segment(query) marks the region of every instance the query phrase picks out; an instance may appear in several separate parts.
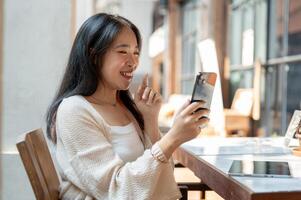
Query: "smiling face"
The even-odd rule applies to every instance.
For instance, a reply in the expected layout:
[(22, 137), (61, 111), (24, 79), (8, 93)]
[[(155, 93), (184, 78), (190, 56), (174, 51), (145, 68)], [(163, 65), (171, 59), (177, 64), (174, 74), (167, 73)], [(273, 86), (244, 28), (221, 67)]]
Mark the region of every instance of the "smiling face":
[(138, 65), (139, 61), (139, 51), (136, 37), (133, 31), (129, 27), (124, 27), (118, 35), (103, 57), (102, 62), (101, 74), (103, 86), (109, 89), (116, 90), (127, 90), (133, 78), (133, 73), (136, 69)]

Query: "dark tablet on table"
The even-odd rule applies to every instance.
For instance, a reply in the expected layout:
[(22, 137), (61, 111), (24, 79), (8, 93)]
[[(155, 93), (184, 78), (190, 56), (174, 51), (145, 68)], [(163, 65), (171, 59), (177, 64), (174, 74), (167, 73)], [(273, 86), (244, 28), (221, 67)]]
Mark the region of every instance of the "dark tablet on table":
[(275, 177), (284, 178), (291, 177), (290, 169), (289, 166), (288, 162), (272, 161), (262, 161), (242, 160), (233, 160), (231, 167), (229, 171), (229, 175), (238, 176), (244, 176), (265, 177)]

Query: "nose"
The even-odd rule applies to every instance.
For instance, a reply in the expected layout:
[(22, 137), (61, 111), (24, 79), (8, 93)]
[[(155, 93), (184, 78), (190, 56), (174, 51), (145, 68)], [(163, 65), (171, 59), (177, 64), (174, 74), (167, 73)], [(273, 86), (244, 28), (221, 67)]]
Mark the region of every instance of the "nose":
[(129, 54), (127, 62), (127, 65), (131, 67), (136, 68), (137, 67), (139, 62), (139, 58), (134, 54)]

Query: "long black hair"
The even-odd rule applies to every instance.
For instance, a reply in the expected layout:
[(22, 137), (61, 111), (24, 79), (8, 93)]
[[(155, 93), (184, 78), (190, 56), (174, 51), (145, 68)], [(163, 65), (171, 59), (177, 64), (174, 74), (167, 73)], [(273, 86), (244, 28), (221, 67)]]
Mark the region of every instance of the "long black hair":
[[(79, 30), (74, 41), (69, 57), (65, 72), (59, 89), (53, 101), (48, 110), (46, 118), (47, 128), (47, 136), (56, 144), (56, 133), (55, 129), (56, 113), (59, 106), (63, 99), (75, 95), (90, 96), (95, 92), (101, 79), (99, 72), (102, 65), (102, 60), (104, 55), (113, 42), (124, 27), (130, 28), (134, 33), (136, 37), (139, 50), (141, 50), (141, 36), (137, 27), (128, 20), (120, 16), (112, 15), (103, 13), (99, 13), (91, 17), (85, 21)], [(122, 102), (133, 115), (137, 121), (141, 129), (144, 130), (144, 121), (142, 115), (137, 108), (128, 90), (121, 90), (116, 93)]]

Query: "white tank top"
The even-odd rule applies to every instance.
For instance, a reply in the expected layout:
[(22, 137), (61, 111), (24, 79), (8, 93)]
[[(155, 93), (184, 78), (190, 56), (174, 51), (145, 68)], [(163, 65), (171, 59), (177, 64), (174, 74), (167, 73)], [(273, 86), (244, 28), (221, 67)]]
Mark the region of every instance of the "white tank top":
[(142, 155), (144, 151), (144, 147), (139, 137), (135, 127), (133, 123), (129, 123), (128, 125), (122, 126), (110, 126), (111, 130), (113, 147), (115, 151), (124, 162), (130, 162), (135, 160), (140, 156)]

